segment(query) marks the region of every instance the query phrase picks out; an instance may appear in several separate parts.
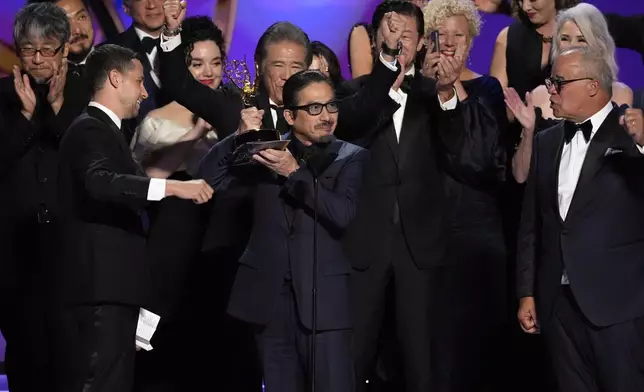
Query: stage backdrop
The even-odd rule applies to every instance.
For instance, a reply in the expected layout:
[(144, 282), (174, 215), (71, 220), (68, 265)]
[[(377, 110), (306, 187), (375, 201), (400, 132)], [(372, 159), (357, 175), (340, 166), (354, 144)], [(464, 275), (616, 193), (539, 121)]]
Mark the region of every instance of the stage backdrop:
[[(357, 22), (370, 20), (373, 10), (380, 0), (239, 0), (235, 1), (227, 0), (218, 4), (216, 0), (189, 0), (189, 15), (207, 15), (218, 20), (224, 20), (229, 24), (225, 31), (232, 31), (229, 58), (252, 60), (256, 42), (262, 33), (268, 26), (277, 21), (290, 21), (302, 27), (309, 35), (312, 40), (320, 40), (332, 48), (340, 58), (345, 74), (348, 75), (347, 62), (347, 40), (350, 29)], [(484, 15), (484, 22), (482, 34), (475, 42), (470, 61), (474, 70), (480, 73), (487, 73), (496, 36), (500, 30), (512, 21), (509, 17), (497, 15)], [(14, 16), (26, 0), (2, 0), (2, 7), (0, 14), (0, 71), (8, 71), (15, 60), (12, 37), (12, 25)], [(625, 50), (619, 50), (620, 80), (633, 87), (644, 87), (643, 68), (641, 56)], [(589, 2), (607, 12), (617, 12), (627, 15), (644, 13), (644, 0), (594, 0)], [(125, 27), (129, 26), (131, 20), (122, 10), (121, 0), (104, 1), (113, 8)], [(0, 350), (4, 346), (0, 339)], [(99, 34), (98, 43), (103, 35)]]

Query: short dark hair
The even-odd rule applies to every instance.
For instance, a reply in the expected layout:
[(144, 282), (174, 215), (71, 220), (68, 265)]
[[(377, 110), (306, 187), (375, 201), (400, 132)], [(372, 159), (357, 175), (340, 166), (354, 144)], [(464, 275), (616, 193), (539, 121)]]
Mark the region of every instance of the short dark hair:
[(126, 73), (134, 68), (133, 60), (138, 60), (137, 53), (127, 48), (111, 44), (104, 44), (94, 49), (87, 58), (86, 65), (86, 79), (89, 83), (91, 96), (94, 96), (97, 92), (101, 90), (111, 71), (115, 70), (121, 73)]
[[(300, 104), (299, 94), (303, 89), (314, 83), (326, 83), (334, 91), (333, 85), (330, 79), (320, 72), (316, 70), (305, 70), (293, 74), (286, 82), (283, 88), (283, 100), (285, 109), (293, 110)], [(295, 117), (295, 113), (293, 113), (293, 117)]]
[(217, 45), (221, 52), (222, 60), (226, 57), (224, 37), (222, 32), (209, 17), (203, 16), (195, 16), (193, 17), (186, 18), (182, 24), (181, 39), (184, 46), (184, 52), (187, 64), (189, 65), (192, 60), (190, 54), (194, 48), (195, 42), (212, 41)]
[(336, 86), (345, 81), (342, 75), (340, 66), (339, 61), (336, 55), (328, 46), (323, 43), (319, 41), (311, 41), (312, 56), (318, 56), (322, 57), (327, 61), (328, 67), (329, 77), (335, 86)]
[(42, 38), (56, 39), (62, 44), (67, 43), (70, 37), (71, 29), (66, 13), (63, 9), (50, 2), (40, 2), (26, 5), (19, 10), (14, 21), (13, 32), (14, 43), (17, 51), (20, 44), (31, 37), (36, 36)]
[(268, 47), (273, 44), (286, 41), (296, 43), (304, 47), (306, 55), (305, 60), (305, 65), (307, 68), (311, 64), (312, 58), (311, 44), (308, 35), (299, 27), (289, 22), (276, 22), (265, 31), (260, 38), (256, 47), (254, 58), (255, 63), (260, 67), (266, 58), (267, 57)]
[(372, 26), (374, 33), (377, 32), (385, 15), (390, 12), (395, 12), (399, 14), (411, 17), (415, 19), (417, 26), (417, 31), (421, 39), (424, 35), (424, 18), (422, 10), (414, 4), (407, 1), (399, 0), (387, 0), (379, 4), (373, 14), (372, 19)]

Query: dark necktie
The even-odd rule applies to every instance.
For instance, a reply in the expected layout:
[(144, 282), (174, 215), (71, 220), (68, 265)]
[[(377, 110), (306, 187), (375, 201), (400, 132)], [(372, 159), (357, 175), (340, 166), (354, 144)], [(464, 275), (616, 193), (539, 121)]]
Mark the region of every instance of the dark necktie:
[(156, 39), (149, 37), (144, 37), (141, 41), (142, 45), (144, 49), (147, 54), (150, 54), (154, 48), (158, 46), (160, 42), (160, 38), (156, 38)]
[(414, 77), (413, 75), (405, 75), (404, 79), (400, 87), (400, 88), (405, 94), (409, 94), (412, 84)]
[(591, 122), (592, 121), (588, 120), (580, 125), (570, 121), (566, 121), (564, 124), (564, 139), (566, 143), (570, 143), (572, 139), (573, 139), (577, 132), (581, 131), (587, 144), (590, 140), (593, 127)]
[(271, 109), (275, 110), (277, 114), (277, 116), (276, 129), (281, 133), (279, 134), (283, 135), (289, 132), (290, 128), (284, 117), (284, 109), (283, 107), (279, 107), (275, 105), (270, 105)]

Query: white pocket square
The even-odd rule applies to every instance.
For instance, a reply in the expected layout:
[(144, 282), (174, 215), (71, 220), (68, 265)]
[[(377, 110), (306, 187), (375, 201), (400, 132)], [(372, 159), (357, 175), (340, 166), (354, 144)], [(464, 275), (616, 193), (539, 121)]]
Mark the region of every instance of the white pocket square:
[(605, 152), (604, 156), (608, 156), (616, 154), (622, 153), (623, 151), (619, 149), (608, 148)]

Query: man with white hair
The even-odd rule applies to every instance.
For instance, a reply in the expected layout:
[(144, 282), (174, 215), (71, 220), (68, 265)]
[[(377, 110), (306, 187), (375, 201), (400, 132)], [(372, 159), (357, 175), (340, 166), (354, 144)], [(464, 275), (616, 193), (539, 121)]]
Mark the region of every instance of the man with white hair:
[(552, 359), (560, 391), (644, 391), (644, 287), (644, 220), (641, 213), (644, 209), (644, 188), (641, 174), (644, 167), (644, 119), (639, 109), (627, 109), (623, 116), (611, 101), (613, 77), (609, 65), (603, 56), (586, 48), (573, 48), (563, 52), (555, 59), (551, 76), (546, 80), (554, 115), (566, 120), (536, 136), (524, 202), (518, 248), (517, 282), (520, 305), (518, 317), (522, 327), (528, 334), (542, 331)]

